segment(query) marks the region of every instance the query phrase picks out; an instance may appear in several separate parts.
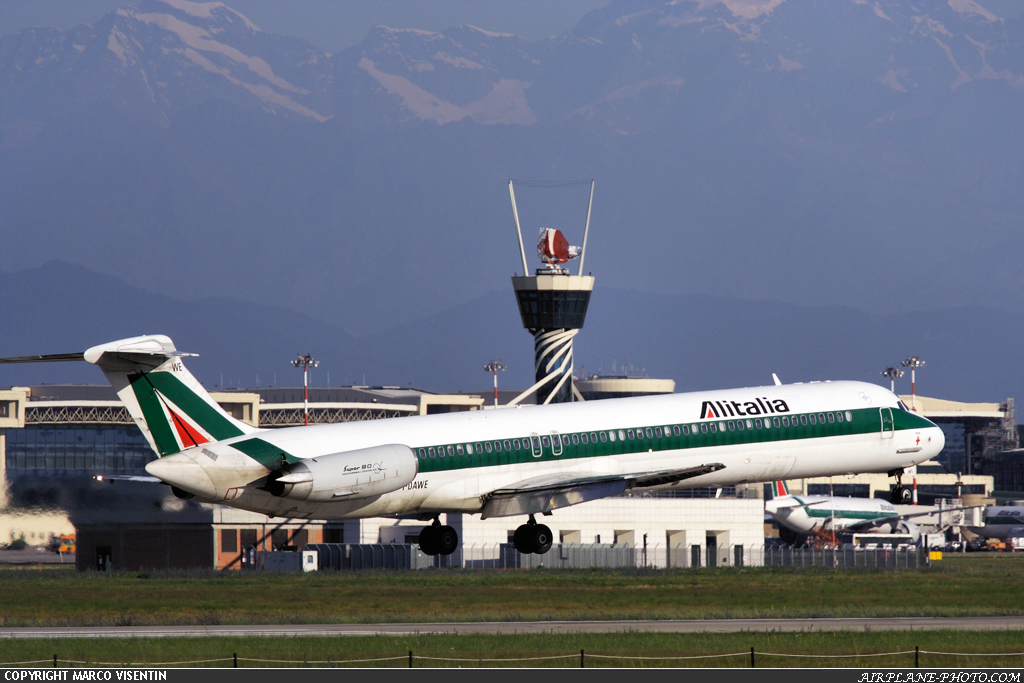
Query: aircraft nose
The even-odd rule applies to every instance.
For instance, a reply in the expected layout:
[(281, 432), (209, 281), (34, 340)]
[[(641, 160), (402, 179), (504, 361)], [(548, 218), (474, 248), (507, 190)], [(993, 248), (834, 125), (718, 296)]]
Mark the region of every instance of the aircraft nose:
[(218, 498), (216, 488), (206, 471), (184, 452), (160, 458), (147, 464), (145, 469), (150, 474), (173, 486), (177, 487), (203, 498), (212, 500)]

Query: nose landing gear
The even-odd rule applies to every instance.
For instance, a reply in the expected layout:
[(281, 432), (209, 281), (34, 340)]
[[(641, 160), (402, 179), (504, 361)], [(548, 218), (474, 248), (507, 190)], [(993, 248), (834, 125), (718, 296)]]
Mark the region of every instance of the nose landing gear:
[(890, 476), (895, 476), (896, 480), (896, 485), (892, 490), (890, 500), (892, 504), (908, 505), (912, 503), (913, 499), (913, 493), (910, 487), (901, 485), (901, 478), (904, 470), (895, 470), (890, 472)]
[(537, 523), (532, 513), (527, 523), (518, 527), (514, 533), (513, 542), (517, 551), (524, 554), (534, 553), (539, 554), (544, 554), (550, 549), (553, 540), (550, 528), (545, 525)]

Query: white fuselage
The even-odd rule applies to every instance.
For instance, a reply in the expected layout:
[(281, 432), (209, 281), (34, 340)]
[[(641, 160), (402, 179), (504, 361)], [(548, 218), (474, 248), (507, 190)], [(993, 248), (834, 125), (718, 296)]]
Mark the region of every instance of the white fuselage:
[[(857, 382), (801, 384), (491, 410), (260, 431), (190, 449), (159, 460), (181, 465), (186, 475), (170, 480), (165, 466), (157, 476), (205, 499), (275, 516), (330, 519), (409, 515), (427, 516), (443, 512), (480, 513), (490, 493), (549, 475), (608, 475), (666, 471), (720, 462), (722, 469), (673, 485), (680, 487), (711, 487), (772, 480), (888, 471), (917, 464), (936, 455), (944, 444), (942, 432), (927, 420), (900, 410), (897, 397), (879, 386)], [(322, 502), (301, 501), (274, 496), (259, 488), (270, 469), (232, 446), (254, 438), (292, 458), (303, 459), (399, 443), (417, 453), (419, 468), (414, 480), (399, 490), (364, 498)]]
[(766, 501), (765, 510), (781, 524), (792, 530), (802, 534), (841, 532), (851, 525), (897, 516), (899, 512), (893, 504), (880, 499), (843, 497), (790, 495)]

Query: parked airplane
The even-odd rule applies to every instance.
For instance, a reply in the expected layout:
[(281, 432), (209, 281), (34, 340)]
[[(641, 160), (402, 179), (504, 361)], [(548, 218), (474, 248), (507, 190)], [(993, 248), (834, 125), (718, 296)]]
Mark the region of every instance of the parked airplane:
[(965, 527), (970, 531), (982, 537), (1003, 540), (1010, 538), (1017, 538), (1024, 537), (1024, 506), (987, 506), (983, 514), (983, 526), (973, 526)]
[[(791, 495), (785, 481), (776, 481), (773, 485), (773, 498), (765, 502), (765, 511), (780, 524), (780, 537), (787, 542), (795, 542), (804, 536), (815, 536), (834, 543), (838, 535), (844, 533), (874, 533), (906, 534), (912, 536), (915, 543), (920, 537), (920, 530), (911, 518), (935, 515), (934, 509), (910, 513), (901, 513), (891, 502), (876, 498), (840, 497), (817, 495)], [(961, 510), (965, 508), (950, 508), (945, 511)]]
[(451, 554), (459, 545), (456, 530), (439, 522), (440, 513), (478, 513), (484, 518), (527, 514), (530, 520), (516, 529), (513, 545), (521, 552), (546, 553), (552, 541), (550, 528), (535, 521), (536, 514), (621, 493), (769, 481), (787, 476), (809, 477), (868, 472), (896, 472), (937, 455), (944, 443), (943, 433), (930, 421), (905, 409), (896, 396), (881, 387), (860, 382), (826, 382), (655, 396), (275, 429), (257, 429), (228, 415), (188, 371), (169, 337), (156, 334), (97, 345), (83, 353), (1, 359), (0, 363), (84, 359), (101, 368), (159, 457), (147, 465), (147, 472), (169, 485), (178, 497), (228, 505), (277, 517), (331, 519), (397, 516), (434, 520), (420, 535), (420, 549), (429, 554)]

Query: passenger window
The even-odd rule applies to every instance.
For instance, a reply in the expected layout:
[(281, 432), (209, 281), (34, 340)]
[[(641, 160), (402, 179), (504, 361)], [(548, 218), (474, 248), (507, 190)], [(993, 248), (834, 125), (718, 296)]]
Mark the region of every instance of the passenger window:
[(454, 454), (454, 450), (452, 446), (447, 446), (447, 452), (449, 456), (453, 456)]
[(852, 419), (852, 414), (850, 411), (846, 411), (845, 413), (846, 421), (851, 423)]
[(835, 415), (831, 412), (827, 414), (828, 420), (832, 424), (835, 420)]
[(773, 419), (773, 426), (777, 428), (780, 427), (780, 420), (778, 417), (774, 418)]
[(735, 431), (735, 424), (733, 421), (729, 421), (728, 424), (729, 431)]
[(544, 448), (546, 448), (550, 447), (550, 441), (548, 436), (543, 436), (542, 438), (541, 436), (541, 441)]
[(700, 426), (701, 432), (706, 434), (708, 431), (708, 427), (707, 423), (702, 423)]
[(424, 448), (420, 448), (418, 449), (419, 457), (420, 459), (424, 459), (426, 456), (426, 452)]
[(838, 412), (835, 415), (836, 421), (840, 423), (843, 421), (843, 414)]
[(656, 427), (654, 431), (655, 431), (655, 435), (658, 439), (662, 437), (662, 428), (660, 427)]
[(584, 432), (581, 436), (582, 442), (584, 444), (588, 444), (589, 442), (588, 434)]
[(744, 424), (742, 420), (738, 420), (736, 424), (737, 428), (740, 432), (744, 430)]
[(718, 431), (716, 423), (710, 423), (709, 428), (712, 433), (714, 433)]
[(682, 427), (682, 431), (683, 435), (689, 435), (690, 430), (688, 425), (683, 425)]
[(789, 420), (788, 416), (784, 416), (782, 419), (782, 426), (784, 427), (788, 427), (789, 425)]
[(570, 437), (567, 435), (563, 435), (562, 438), (563, 445), (567, 445), (566, 446), (570, 444)]
[(514, 439), (516, 440), (513, 440), (513, 446), (515, 450), (519, 450), (521, 447), (520, 441), (518, 439)]
[(620, 441), (624, 441), (626, 437), (625, 438), (625, 434), (624, 430), (619, 429), (621, 430), (618, 430), (618, 437)]
[(489, 442), (485, 442), (485, 448), (487, 453), (491, 453), (492, 451), (492, 444)]
[(807, 416), (805, 415), (801, 415), (800, 417), (800, 421), (801, 425), (806, 425), (807, 423)]
[(824, 424), (825, 420), (824, 414), (820, 413), (818, 415), (818, 419), (819, 423)]
[(573, 434), (572, 437), (572, 442), (575, 446), (579, 444), (579, 435), (577, 434)]
[(632, 429), (628, 429), (626, 433), (627, 433), (627, 437), (630, 441), (634, 439), (634, 433)]
[(646, 428), (645, 432), (648, 439), (649, 439), (653, 438), (653, 433), (651, 428)]
[(614, 430), (610, 430), (608, 433), (608, 440), (614, 442), (616, 439), (616, 434)]
[(590, 433), (590, 436), (591, 442), (596, 443), (597, 441), (597, 434), (595, 433)]
[(812, 426), (816, 424), (816, 416), (813, 414), (809, 414), (808, 417), (809, 422)]
[(435, 456), (435, 451), (434, 447), (430, 447), (429, 450), (429, 456), (430, 458), (434, 458)]
[(607, 437), (605, 432), (601, 432), (600, 435), (600, 439), (602, 443), (606, 442), (607, 441)]
[(462, 444), (458, 444), (457, 447), (457, 451), (458, 455), (463, 455), (464, 453), (464, 448)]
[(510, 451), (511, 449), (511, 445), (510, 441), (506, 440), (505, 440), (503, 446), (504, 444), (504, 450), (506, 451)]

